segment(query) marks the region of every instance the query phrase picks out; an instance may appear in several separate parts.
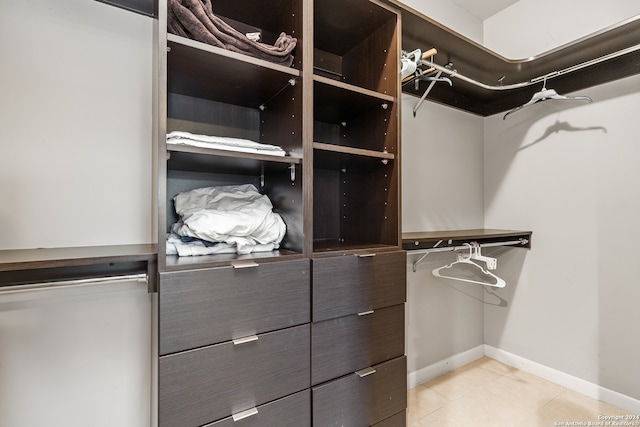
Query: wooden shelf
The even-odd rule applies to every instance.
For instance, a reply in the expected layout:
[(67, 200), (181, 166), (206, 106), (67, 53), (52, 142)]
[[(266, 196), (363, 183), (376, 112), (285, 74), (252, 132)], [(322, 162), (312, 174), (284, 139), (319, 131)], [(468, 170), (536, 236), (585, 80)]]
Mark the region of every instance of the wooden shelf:
[(169, 51), (167, 55), (168, 79), (168, 91), (171, 92), (230, 104), (256, 108), (270, 100), (285, 87), (290, 85), (289, 80), (298, 78), (301, 74), (298, 70), (241, 54), (175, 35), (169, 33), (167, 40)]
[(231, 265), (233, 261), (253, 261), (259, 263), (299, 259), (303, 258), (303, 254), (284, 249), (280, 249), (268, 252), (257, 252), (249, 254), (221, 254), (197, 256), (180, 257), (176, 255), (167, 255), (166, 260), (166, 267), (165, 271), (173, 271), (190, 270), (204, 268), (226, 267)]
[(313, 146), (316, 151), (314, 155), (314, 164), (316, 168), (332, 169), (335, 170), (354, 167), (359, 168), (364, 167), (369, 168), (377, 165), (384, 164), (395, 159), (395, 155), (391, 153), (381, 152), (322, 143), (314, 142)]
[(395, 102), (395, 98), (391, 96), (356, 86), (340, 82), (324, 77), (318, 76), (314, 76), (315, 89), (314, 92), (314, 119), (318, 121), (330, 123), (336, 123), (347, 122), (354, 118), (365, 115), (370, 112), (387, 108), (390, 108), (389, 103)]
[(466, 230), (457, 230), (402, 233), (402, 248), (406, 250), (416, 250), (433, 248), (438, 242), (443, 241), (437, 247), (456, 246), (472, 242), (485, 243), (493, 243), (513, 241), (520, 239), (526, 239), (527, 243), (523, 245), (519, 245), (516, 247), (531, 248), (531, 241), (532, 231), (498, 230), (500, 229), (470, 229)]
[(337, 239), (323, 239), (314, 241), (314, 257), (325, 253), (335, 256), (335, 252), (348, 252), (368, 250), (369, 252), (379, 250), (379, 251), (394, 250), (398, 250), (398, 246), (393, 246), (368, 242), (352, 241), (348, 241)]
[(79, 247), (48, 248), (13, 250), (0, 250), (0, 271), (9, 271), (89, 265), (138, 261), (145, 261), (155, 259), (157, 249), (155, 245), (147, 244), (139, 245), (123, 245)]
[[(640, 30), (640, 15), (573, 42), (539, 55), (524, 59), (508, 59), (448, 28), (396, 0), (384, 0), (399, 9), (402, 17), (402, 45), (405, 52), (417, 49), (427, 50), (434, 47), (439, 51), (434, 60), (439, 65), (443, 66), (450, 62), (460, 74), (488, 85), (506, 85), (524, 82), (638, 45), (638, 34)], [(487, 116), (503, 112), (529, 101), (533, 93), (541, 88), (541, 84), (518, 89), (496, 91), (482, 88), (453, 77), (453, 86), (435, 84), (427, 99), (483, 116)], [(640, 73), (640, 50), (631, 53), (554, 78), (547, 84), (561, 94), (573, 92)], [(422, 96), (429, 82), (421, 82), (417, 91), (412, 83), (403, 87), (405, 93)]]
[(157, 246), (150, 244), (141, 244), (137, 245), (126, 245), (50, 248), (15, 250), (0, 250), (0, 286), (7, 286), (45, 281), (52, 281), (116, 275), (144, 272), (148, 274), (149, 292), (155, 291), (156, 282)]
[(113, 6), (154, 18), (157, 18), (158, 14), (158, 0), (97, 0), (97, 1)]
[(169, 169), (199, 172), (233, 173), (258, 175), (265, 170), (285, 169), (292, 165), (299, 165), (302, 159), (288, 156), (275, 156), (253, 153), (236, 152), (229, 150), (219, 150), (182, 145), (168, 144), (166, 149), (170, 154)]
[(391, 153), (362, 149), (355, 148), (317, 142), (314, 142), (313, 145), (314, 149), (326, 151), (331, 152), (348, 154), (367, 157), (371, 157), (379, 159), (384, 159), (393, 160), (395, 157), (395, 155)]

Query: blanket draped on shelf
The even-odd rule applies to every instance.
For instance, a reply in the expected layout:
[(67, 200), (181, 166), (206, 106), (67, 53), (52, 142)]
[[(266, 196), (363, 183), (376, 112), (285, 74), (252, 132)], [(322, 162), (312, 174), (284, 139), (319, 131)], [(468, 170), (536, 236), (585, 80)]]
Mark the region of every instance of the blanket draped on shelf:
[(232, 51), (249, 55), (261, 59), (280, 64), (289, 67), (293, 62), (292, 52), (296, 45), (297, 39), (282, 32), (274, 44), (270, 45), (251, 40), (245, 35), (235, 29), (213, 13), (211, 0), (168, 0), (168, 29), (171, 33)]
[[(267, 196), (259, 193), (253, 184), (243, 184), (200, 188), (180, 193), (174, 197), (175, 209), (180, 218), (172, 227), (172, 231), (167, 240), (168, 253), (176, 253), (182, 256), (189, 255), (201, 255), (217, 253), (234, 253), (245, 254), (261, 251), (270, 251), (278, 248), (286, 232), (286, 226), (280, 215), (274, 212), (271, 202)], [(204, 242), (217, 243), (209, 246)], [(189, 243), (190, 239), (196, 242)]]

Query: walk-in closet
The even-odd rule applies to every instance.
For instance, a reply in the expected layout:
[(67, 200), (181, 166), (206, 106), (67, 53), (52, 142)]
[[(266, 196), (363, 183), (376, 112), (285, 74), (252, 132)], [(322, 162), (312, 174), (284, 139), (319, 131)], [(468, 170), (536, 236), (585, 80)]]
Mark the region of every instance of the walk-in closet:
[(636, 269), (639, 209), (640, 3), (630, 0), (585, 3), (542, 0), (249, 0), (36, 0), (1, 4), (0, 131), (4, 149), (0, 169), (0, 426), (193, 427), (356, 427), (640, 425), (640, 290)]

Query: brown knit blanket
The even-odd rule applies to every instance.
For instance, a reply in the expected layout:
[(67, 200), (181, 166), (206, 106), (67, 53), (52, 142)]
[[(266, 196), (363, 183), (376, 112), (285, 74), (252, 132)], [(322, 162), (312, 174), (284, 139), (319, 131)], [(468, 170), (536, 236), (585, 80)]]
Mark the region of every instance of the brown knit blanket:
[(250, 40), (243, 34), (233, 28), (220, 18), (213, 14), (211, 0), (168, 0), (168, 31), (174, 34), (226, 49), (232, 51), (241, 53), (290, 67), (293, 62), (292, 52), (298, 40), (282, 32), (273, 46)]

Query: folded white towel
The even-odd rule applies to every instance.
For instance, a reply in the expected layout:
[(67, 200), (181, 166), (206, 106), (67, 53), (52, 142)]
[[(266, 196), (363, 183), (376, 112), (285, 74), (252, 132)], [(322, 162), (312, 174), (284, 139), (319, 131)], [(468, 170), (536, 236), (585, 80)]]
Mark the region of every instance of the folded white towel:
[(274, 145), (260, 143), (246, 139), (216, 136), (203, 135), (180, 131), (174, 131), (167, 134), (167, 144), (178, 144), (194, 146), (204, 148), (209, 148), (244, 152), (257, 153), (276, 156), (285, 156), (286, 152), (281, 147)]

